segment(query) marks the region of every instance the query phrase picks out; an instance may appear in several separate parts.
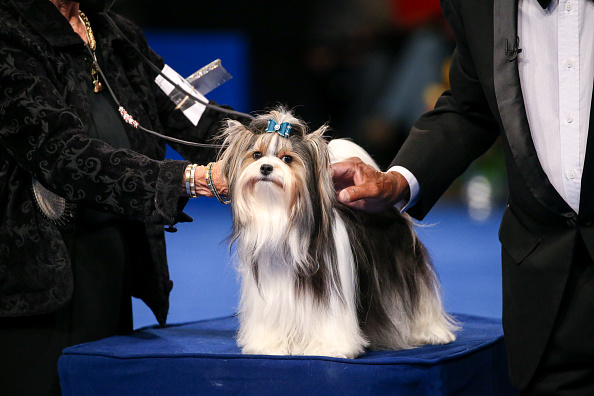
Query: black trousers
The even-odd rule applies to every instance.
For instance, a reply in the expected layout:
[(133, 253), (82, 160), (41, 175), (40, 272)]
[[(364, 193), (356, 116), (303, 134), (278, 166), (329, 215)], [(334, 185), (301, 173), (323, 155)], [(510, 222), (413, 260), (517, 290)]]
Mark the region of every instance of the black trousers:
[(123, 334), (132, 331), (132, 319), (131, 298), (126, 286), (126, 269), (127, 253), (121, 233), (123, 228), (110, 222), (102, 224), (77, 225), (70, 251), (73, 265), (74, 291), (71, 302), (64, 308), (50, 314), (16, 318), (0, 318), (0, 395), (9, 396), (61, 395), (57, 367), (58, 358), (65, 347), (96, 340), (118, 334)]
[(533, 379), (526, 390), (521, 395), (590, 396), (594, 395), (594, 263), (587, 250), (583, 240), (579, 236), (576, 246), (575, 258), (554, 328), (546, 350)]

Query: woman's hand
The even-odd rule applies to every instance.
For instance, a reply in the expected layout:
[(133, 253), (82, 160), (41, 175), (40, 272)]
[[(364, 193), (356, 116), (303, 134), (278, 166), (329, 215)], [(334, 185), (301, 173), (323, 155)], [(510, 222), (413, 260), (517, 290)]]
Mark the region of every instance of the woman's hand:
[[(222, 165), (220, 161), (212, 163), (212, 173), (211, 177), (214, 187), (220, 196), (228, 196), (228, 186), (227, 181), (222, 174)], [(214, 194), (212, 193), (206, 180), (207, 166), (197, 166), (195, 173), (195, 185), (197, 195), (209, 197), (214, 197)]]
[[(194, 189), (196, 196), (215, 197), (209, 186), (207, 179), (208, 166), (196, 165), (194, 171)], [(211, 173), (211, 180), (219, 196), (226, 197), (228, 194), (228, 184), (222, 173), (222, 165), (220, 161), (212, 163)], [(187, 170), (183, 178), (183, 195), (188, 195), (186, 184), (187, 177), (190, 171)]]

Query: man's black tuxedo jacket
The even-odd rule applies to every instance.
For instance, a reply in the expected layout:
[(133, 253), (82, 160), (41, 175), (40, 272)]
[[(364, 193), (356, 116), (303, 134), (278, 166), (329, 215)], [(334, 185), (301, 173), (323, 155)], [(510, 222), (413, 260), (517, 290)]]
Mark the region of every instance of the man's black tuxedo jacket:
[(594, 191), (594, 145), (594, 133), (591, 121), (582, 188), (579, 216), (570, 208), (551, 185), (540, 164), (532, 141), (521, 90), (517, 60), (506, 53), (506, 41), (511, 50), (517, 38), (518, 0), (442, 0), (442, 9), (456, 37), (457, 45), (453, 56), (450, 74), (451, 89), (443, 94), (433, 110), (420, 118), (392, 165), (403, 165), (416, 176), (420, 185), (420, 199), (408, 213), (422, 219), (454, 179), (460, 175), (472, 161), (483, 153), (500, 137), (504, 147), (509, 184), (508, 207), (503, 216), (500, 229), (503, 267), (503, 322), (508, 350), (512, 381), (518, 388), (524, 388), (533, 375), (549, 337), (565, 286), (573, 256), (576, 238), (581, 234), (591, 255), (594, 251)]

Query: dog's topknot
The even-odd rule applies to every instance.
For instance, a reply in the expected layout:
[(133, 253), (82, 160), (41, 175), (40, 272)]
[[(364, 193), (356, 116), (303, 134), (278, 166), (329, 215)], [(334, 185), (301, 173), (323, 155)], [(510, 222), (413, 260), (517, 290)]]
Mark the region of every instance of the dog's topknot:
[(269, 120), (272, 119), (279, 125), (286, 122), (291, 124), (291, 136), (298, 136), (302, 138), (305, 137), (308, 132), (308, 128), (305, 122), (295, 116), (292, 112), (283, 106), (281, 106), (270, 111), (257, 116), (252, 120), (248, 127), (254, 134), (261, 134), (266, 132)]

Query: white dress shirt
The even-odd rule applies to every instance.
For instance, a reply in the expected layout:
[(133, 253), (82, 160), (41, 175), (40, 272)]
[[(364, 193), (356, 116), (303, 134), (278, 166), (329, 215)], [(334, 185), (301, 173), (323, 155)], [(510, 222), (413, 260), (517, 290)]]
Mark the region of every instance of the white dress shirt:
[[(531, 134), (541, 166), (552, 184), (561, 196), (577, 213), (579, 209), (581, 181), (588, 133), (594, 73), (594, 0), (553, 0), (545, 11), (536, 0), (519, 0), (518, 23), (518, 34), (522, 51), (518, 56), (519, 75)], [(420, 192), (416, 178), (409, 172), (399, 167), (393, 167), (388, 171), (399, 171), (408, 180), (411, 190), (410, 206), (415, 202)]]
[(535, 0), (519, 0), (518, 33), (522, 50), (518, 58), (520, 80), (532, 137), (540, 163), (551, 183), (564, 200), (577, 212), (579, 208), (581, 182), (587, 141), (594, 74), (594, 2), (590, 0), (553, 0), (545, 11)]

